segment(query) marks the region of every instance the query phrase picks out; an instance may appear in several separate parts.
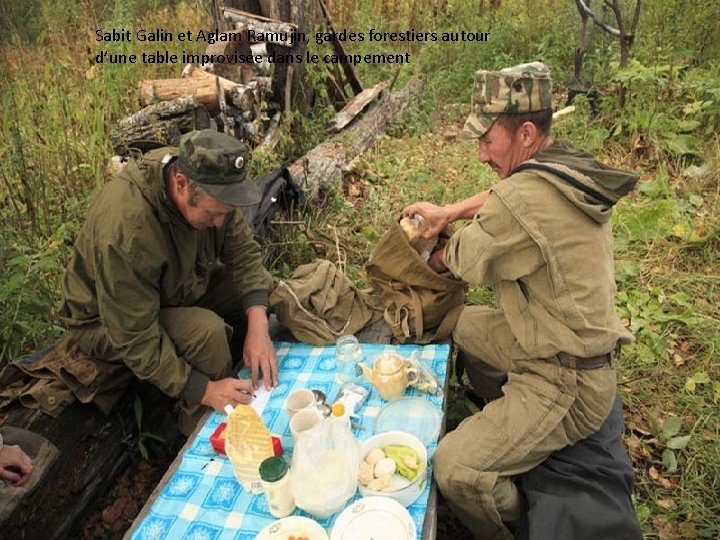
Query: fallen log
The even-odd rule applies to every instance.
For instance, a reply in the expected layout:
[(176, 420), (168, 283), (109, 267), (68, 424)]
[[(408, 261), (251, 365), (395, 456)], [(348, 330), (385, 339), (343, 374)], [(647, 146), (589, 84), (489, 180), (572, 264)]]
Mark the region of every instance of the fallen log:
[(373, 87), (362, 91), (349, 101), (343, 109), (337, 113), (335, 117), (330, 121), (327, 128), (330, 133), (338, 132), (353, 121), (378, 95), (388, 87), (390, 81), (382, 81)]
[[(12, 426), (30, 431), (42, 437), (57, 448), (57, 459), (33, 471), (33, 475), (41, 475), (34, 489), (19, 500), (7, 518), (0, 522), (0, 539), (41, 538), (51, 540), (62, 540), (72, 537), (86, 516), (95, 509), (94, 504), (100, 502), (118, 476), (135, 458), (140, 432), (157, 434), (168, 441), (167, 447), (174, 452), (183, 441), (170, 414), (173, 408), (173, 401), (151, 385), (137, 381), (123, 396), (107, 418), (92, 404), (72, 403), (55, 418), (18, 405), (5, 412), (0, 423), (3, 427)], [(140, 426), (136, 421), (134, 412), (136, 399), (141, 399), (143, 413)], [(48, 349), (36, 355), (47, 354)]]
[(323, 192), (332, 186), (340, 184), (344, 170), (352, 160), (367, 150), (380, 134), (385, 132), (391, 119), (405, 108), (411, 96), (418, 93), (420, 86), (419, 81), (413, 79), (405, 88), (394, 93), (387, 89), (379, 93), (376, 100), (363, 115), (358, 117), (345, 129), (326, 141), (318, 145), (288, 167), (295, 184), (304, 191), (308, 200), (319, 200)]
[(115, 129), (111, 131), (110, 137), (114, 152), (119, 155), (127, 155), (129, 144), (139, 141), (147, 141), (169, 146), (177, 145), (181, 134), (198, 129), (205, 129), (211, 126), (212, 120), (207, 110), (199, 105), (196, 98), (189, 96), (170, 101), (160, 102), (144, 108), (121, 120)]

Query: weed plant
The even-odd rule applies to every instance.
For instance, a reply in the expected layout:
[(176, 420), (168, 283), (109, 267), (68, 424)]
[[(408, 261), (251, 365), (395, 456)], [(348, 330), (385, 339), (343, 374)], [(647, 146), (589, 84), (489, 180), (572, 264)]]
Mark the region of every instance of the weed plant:
[[(636, 508), (647, 539), (720, 538), (720, 470), (718, 405), (720, 401), (718, 259), (720, 243), (720, 143), (716, 134), (720, 123), (720, 76), (714, 63), (720, 49), (717, 27), (720, 5), (679, 0), (647, 0), (626, 69), (617, 69), (617, 45), (596, 28), (592, 30), (583, 83), (594, 84), (603, 96), (595, 110), (582, 97), (575, 101), (576, 111), (557, 123), (553, 131), (615, 165), (635, 169), (643, 175), (638, 189), (619, 204), (615, 212), (617, 308), (637, 342), (625, 349), (620, 372), (620, 389), (626, 405), (626, 439), (637, 475)], [(61, 335), (54, 316), (64, 265), (93, 191), (108, 179), (109, 133), (117, 121), (137, 108), (135, 86), (140, 79), (177, 76), (178, 66), (93, 66), (95, 28), (162, 27), (171, 31), (209, 26), (208, 13), (195, 2), (166, 3), (146, 0), (86, 0), (80, 10), (72, 0), (32, 0), (3, 4), (0, 85), (0, 365)], [(444, 204), (470, 195), (495, 183), (492, 173), (478, 162), (474, 145), (456, 138), (468, 111), (473, 71), (539, 59), (550, 65), (557, 85), (556, 106), (566, 105), (565, 83), (571, 76), (579, 22), (573, 3), (556, 0), (484, 2), (413, 0), (326, 0), (337, 29), (392, 31), (489, 31), (490, 41), (479, 44), (457, 43), (387, 44), (384, 52), (410, 52), (411, 64), (399, 66), (360, 65), (356, 68), (365, 86), (397, 76), (396, 88), (415, 75), (424, 81), (423, 90), (336, 188), (287, 219), (278, 219), (271, 235), (263, 239), (275, 279), (283, 278), (299, 265), (321, 256), (338, 264), (358, 285), (367, 286), (363, 265), (380, 236), (406, 205), (419, 199)], [(276, 151), (256, 155), (252, 165), (256, 175), (289, 162), (323, 138), (322, 127), (331, 113), (325, 82), (332, 74), (321, 65), (307, 72), (319, 98), (310, 114), (286, 116)], [(462, 397), (461, 381), (455, 381), (450, 423), (475, 411)], [(357, 54), (383, 52), (380, 43), (354, 42), (345, 46)], [(491, 294), (484, 288), (469, 292), (469, 301), (491, 303)], [(462, 528), (441, 521), (441, 535), (463, 537)], [(615, 96), (620, 83), (629, 89), (625, 107), (620, 109)], [(127, 44), (118, 43), (114, 52), (122, 52)]]

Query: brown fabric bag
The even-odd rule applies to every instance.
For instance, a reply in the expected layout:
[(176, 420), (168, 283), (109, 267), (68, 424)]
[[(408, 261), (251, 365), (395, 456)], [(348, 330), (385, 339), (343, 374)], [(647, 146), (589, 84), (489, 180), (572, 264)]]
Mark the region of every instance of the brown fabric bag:
[(384, 318), (391, 328), (396, 339), (402, 343), (408, 342), (425, 343), (444, 340), (451, 336), (453, 329), (464, 306), (465, 283), (455, 278), (449, 271), (438, 273), (433, 270), (410, 244), (408, 239), (398, 223), (394, 223), (377, 245), (366, 266), (366, 271), (374, 289), (380, 293), (384, 308)]
[(344, 334), (354, 334), (379, 317), (379, 312), (373, 306), (369, 297), (355, 286), (332, 262), (325, 260), (317, 260), (311, 263), (299, 266), (288, 279), (280, 282), (269, 297), (270, 306), (276, 314), (281, 324), (288, 328), (296, 339), (315, 345), (334, 344), (338, 337)]
[(56, 417), (70, 404), (77, 399), (82, 403), (94, 402), (105, 415), (109, 415), (112, 408), (120, 398), (132, 380), (132, 374), (124, 365), (100, 361), (89, 356), (81, 351), (76, 341), (71, 337), (66, 337), (47, 348), (35, 354), (22, 357), (6, 365), (0, 373), (0, 411), (10, 406), (16, 401), (27, 408), (38, 409), (51, 416)]

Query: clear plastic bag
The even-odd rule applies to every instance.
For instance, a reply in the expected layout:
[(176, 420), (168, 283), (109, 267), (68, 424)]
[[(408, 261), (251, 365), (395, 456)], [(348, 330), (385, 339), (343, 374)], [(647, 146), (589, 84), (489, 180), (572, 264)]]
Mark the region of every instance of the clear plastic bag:
[(423, 364), (419, 358), (417, 352), (413, 351), (409, 357), (405, 359), (406, 365), (408, 369), (416, 372), (417, 376), (414, 381), (409, 384), (421, 391), (435, 395), (442, 396), (443, 391), (439, 383), (438, 377), (430, 367)]
[(357, 473), (361, 457), (359, 443), (350, 430), (350, 425), (346, 418), (326, 418), (321, 428), (300, 436), (293, 451), (291, 466), (291, 486), (297, 507), (320, 519), (326, 518), (343, 509), (357, 489)]

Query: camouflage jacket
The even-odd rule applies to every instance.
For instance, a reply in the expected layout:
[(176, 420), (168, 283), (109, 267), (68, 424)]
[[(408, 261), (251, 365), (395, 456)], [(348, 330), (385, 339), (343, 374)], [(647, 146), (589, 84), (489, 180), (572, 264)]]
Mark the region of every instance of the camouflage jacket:
[(90, 207), (86, 221), (80, 231), (64, 280), (64, 302), (61, 309), (61, 319), (70, 329), (97, 324), (105, 325), (114, 347), (113, 355), (120, 358), (139, 378), (150, 381), (170, 396), (178, 396), (184, 389), (192, 370), (190, 365), (178, 356), (159, 322), (159, 309), (166, 307), (192, 306), (206, 293), (212, 276), (220, 272), (229, 272), (241, 293), (243, 307), (267, 305), (271, 279), (263, 265), (259, 246), (238, 209), (228, 215), (222, 227), (197, 230), (189, 225), (167, 197), (164, 168), (177, 154), (177, 148), (160, 148), (130, 161), (116, 177), (102, 188)]
[[(623, 327), (614, 309), (615, 287), (611, 222), (612, 204), (633, 187), (638, 176), (602, 166), (588, 154), (582, 153), (565, 144), (557, 142), (549, 148), (535, 155), (532, 162), (548, 165), (568, 175), (575, 181), (575, 185), (550, 172), (529, 169), (515, 172), (494, 186), (489, 197), (472, 221), (452, 236), (446, 247), (447, 266), (456, 276), (470, 283), (493, 286), (499, 309), (503, 312), (518, 343), (529, 358), (548, 358), (562, 351), (583, 358), (611, 352), (616, 342), (632, 342), (632, 337)], [(599, 200), (586, 194), (578, 185), (586, 186), (598, 194)]]

